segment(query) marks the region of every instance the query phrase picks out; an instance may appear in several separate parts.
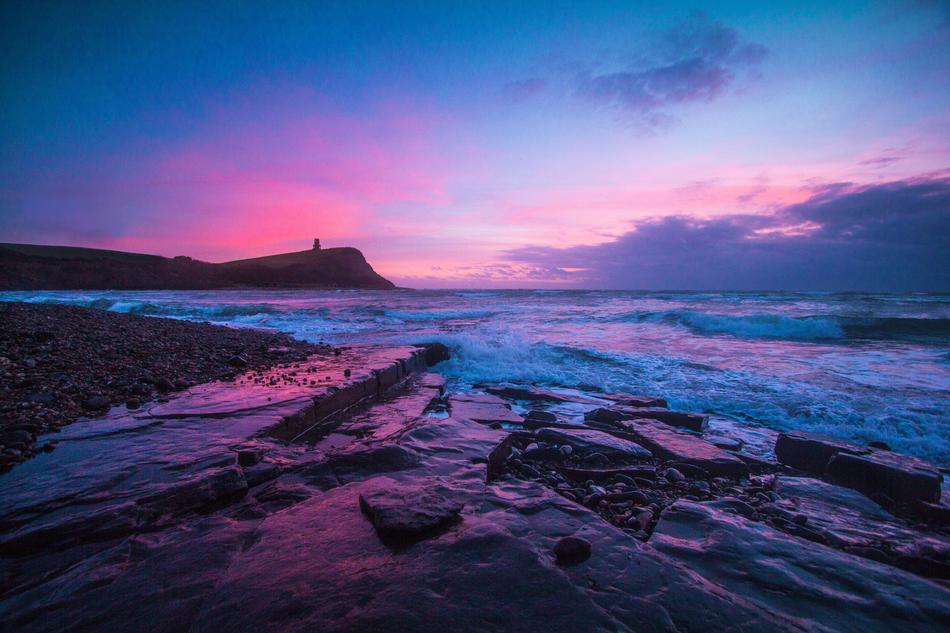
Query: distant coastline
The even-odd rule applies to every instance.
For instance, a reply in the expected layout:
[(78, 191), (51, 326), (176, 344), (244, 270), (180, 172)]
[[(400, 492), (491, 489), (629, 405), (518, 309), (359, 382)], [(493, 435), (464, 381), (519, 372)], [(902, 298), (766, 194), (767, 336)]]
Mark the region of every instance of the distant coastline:
[(317, 240), (313, 249), (221, 263), (210, 263), (183, 256), (171, 258), (154, 255), (78, 247), (0, 243), (0, 290), (201, 290), (242, 288), (311, 289), (357, 288), (364, 289), (395, 289), (393, 283), (376, 273), (359, 250), (351, 247), (321, 249)]

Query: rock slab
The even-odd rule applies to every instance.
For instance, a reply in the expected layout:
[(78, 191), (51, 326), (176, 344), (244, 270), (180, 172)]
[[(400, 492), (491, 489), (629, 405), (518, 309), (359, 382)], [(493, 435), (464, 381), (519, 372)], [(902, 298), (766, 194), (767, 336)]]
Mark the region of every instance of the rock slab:
[(648, 421), (622, 423), (624, 429), (636, 437), (638, 442), (649, 449), (658, 457), (684, 463), (701, 468), (713, 476), (725, 476), (740, 477), (748, 474), (749, 470), (748, 465), (736, 456), (692, 434), (678, 432), (660, 423)]
[(381, 489), (360, 494), (359, 499), (360, 509), (369, 518), (381, 539), (416, 539), (432, 533), (455, 522), (464, 505), (436, 493), (419, 489)]
[(536, 436), (539, 440), (559, 445), (570, 445), (575, 450), (582, 452), (597, 452), (609, 457), (616, 457), (639, 460), (653, 457), (651, 452), (633, 441), (619, 438), (602, 431), (583, 429), (550, 428), (546, 427), (536, 430)]
[(827, 475), (837, 482), (870, 495), (884, 494), (890, 499), (899, 503), (905, 503), (914, 501), (935, 502), (939, 500), (941, 495), (942, 475), (928, 464), (912, 457), (886, 451), (873, 451), (862, 455), (839, 452), (832, 457), (827, 467)]

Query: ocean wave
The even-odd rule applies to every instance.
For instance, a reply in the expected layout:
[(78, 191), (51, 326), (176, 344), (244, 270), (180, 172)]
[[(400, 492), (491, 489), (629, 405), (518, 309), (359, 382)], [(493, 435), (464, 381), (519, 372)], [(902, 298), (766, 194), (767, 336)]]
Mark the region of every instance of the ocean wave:
[(659, 312), (632, 312), (619, 316), (620, 320), (642, 323), (665, 323), (683, 326), (699, 333), (732, 335), (741, 338), (751, 338), (814, 341), (855, 340), (893, 340), (923, 342), (947, 342), (950, 338), (950, 319), (939, 318), (885, 317), (858, 317), (827, 315), (789, 316), (773, 314), (744, 314), (738, 315), (682, 310)]

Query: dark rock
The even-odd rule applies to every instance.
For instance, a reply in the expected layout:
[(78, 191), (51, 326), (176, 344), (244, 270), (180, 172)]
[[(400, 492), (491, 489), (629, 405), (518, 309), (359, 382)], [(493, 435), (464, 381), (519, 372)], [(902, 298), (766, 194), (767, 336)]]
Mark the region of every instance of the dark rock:
[(163, 393), (173, 391), (175, 388), (175, 384), (166, 377), (161, 377), (154, 382), (157, 390)]
[(101, 411), (109, 408), (111, 403), (109, 398), (106, 396), (96, 395), (98, 396), (92, 396), (85, 399), (82, 404), (83, 408), (92, 411)]
[(430, 343), (425, 345), (425, 349), (424, 358), (426, 365), (430, 367), (444, 361), (448, 360), (450, 357), (450, 352), (448, 347), (441, 343)]
[(710, 443), (719, 448), (730, 451), (740, 451), (744, 444), (743, 440), (716, 436), (709, 438)]
[(588, 560), (591, 554), (591, 545), (589, 541), (578, 537), (568, 536), (560, 539), (554, 547), (554, 551), (557, 564), (564, 566), (570, 566), (578, 564)]
[(602, 400), (586, 396), (554, 391), (536, 387), (504, 383), (498, 384), (479, 385), (487, 392), (510, 400), (562, 403), (591, 404), (600, 404)]
[(557, 422), (557, 416), (551, 412), (538, 410), (529, 410), (524, 418), (531, 421), (547, 423), (548, 422)]
[(867, 443), (868, 447), (882, 450), (886, 450), (890, 451), (892, 449), (886, 442), (878, 440), (873, 441)]
[(638, 490), (637, 490), (606, 494), (605, 499), (610, 502), (621, 502), (630, 501), (636, 504), (641, 505), (648, 503), (648, 498), (644, 493)]
[(150, 392), (150, 387), (143, 383), (139, 382), (131, 385), (128, 390), (129, 393), (134, 395), (141, 396), (147, 396)]
[(533, 449), (524, 451), (523, 457), (527, 459), (542, 461), (560, 461), (564, 456), (560, 449), (550, 446), (544, 447), (536, 447)]
[(653, 466), (627, 466), (611, 468), (581, 468), (573, 466), (562, 466), (558, 471), (573, 481), (602, 481), (613, 478), (619, 475), (624, 475), (635, 479), (638, 485), (650, 486), (657, 475)]
[(25, 430), (14, 430), (3, 434), (0, 441), (4, 445), (9, 446), (19, 444), (27, 445), (33, 441), (33, 434)]
[(668, 481), (675, 483), (685, 480), (685, 476), (678, 470), (674, 468), (669, 468), (665, 471), (664, 475)]
[(360, 494), (359, 499), (360, 508), (370, 520), (382, 540), (397, 539), (414, 540), (434, 533), (456, 522), (465, 504), (448, 499), (440, 494), (418, 489), (382, 489)]
[(665, 408), (669, 405), (665, 399), (657, 397), (643, 396), (624, 394), (617, 394), (609, 393), (601, 395), (604, 398), (613, 401), (622, 406), (639, 407), (656, 407)]
[(176, 379), (173, 384), (174, 390), (178, 391), (182, 391), (187, 389), (191, 386), (190, 383), (182, 379)]
[(935, 468), (919, 459), (886, 451), (875, 451), (869, 454), (857, 455), (841, 452), (832, 457), (827, 467), (827, 474), (836, 482), (868, 494), (882, 494), (899, 503), (918, 501), (935, 502), (940, 499), (942, 476)]
[(950, 507), (941, 503), (934, 503), (923, 501), (917, 501), (912, 506), (912, 510), (914, 515), (930, 523), (932, 523), (940, 527), (950, 527)]
[(869, 449), (845, 442), (825, 435), (795, 431), (780, 434), (775, 444), (775, 455), (779, 462), (796, 469), (817, 474), (823, 474), (833, 455), (837, 453), (866, 454)]
[(704, 431), (708, 423), (708, 415), (673, 411), (661, 408), (640, 408), (617, 406), (606, 408), (599, 408), (585, 414), (585, 420), (606, 423), (616, 423), (624, 420), (641, 419), (650, 419), (698, 432)]
[(262, 449), (252, 448), (238, 450), (237, 455), (238, 464), (243, 467), (248, 467), (256, 465), (261, 460), (263, 453)]
[(540, 472), (534, 467), (528, 464), (522, 464), (519, 469), (521, 472), (523, 474), (529, 478), (534, 479), (540, 477)]
[(709, 484), (705, 481), (694, 481), (690, 483), (689, 490), (690, 494), (700, 496), (708, 494), (710, 492), (710, 488)]
[(131, 410), (138, 409), (141, 405), (141, 401), (137, 398), (130, 398), (126, 400), (126, 407)]

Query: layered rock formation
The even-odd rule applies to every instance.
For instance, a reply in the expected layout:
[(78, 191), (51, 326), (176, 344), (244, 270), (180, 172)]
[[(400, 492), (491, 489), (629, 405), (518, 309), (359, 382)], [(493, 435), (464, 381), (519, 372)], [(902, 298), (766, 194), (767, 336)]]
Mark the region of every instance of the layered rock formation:
[(392, 289), (394, 285), (376, 273), (356, 248), (317, 249), (221, 263), (209, 263), (186, 257), (165, 258), (160, 256), (83, 248), (14, 244), (0, 244), (0, 290), (76, 290), (213, 289), (251, 287), (260, 288), (347, 288)]

